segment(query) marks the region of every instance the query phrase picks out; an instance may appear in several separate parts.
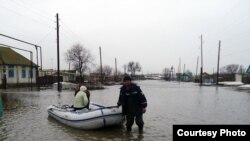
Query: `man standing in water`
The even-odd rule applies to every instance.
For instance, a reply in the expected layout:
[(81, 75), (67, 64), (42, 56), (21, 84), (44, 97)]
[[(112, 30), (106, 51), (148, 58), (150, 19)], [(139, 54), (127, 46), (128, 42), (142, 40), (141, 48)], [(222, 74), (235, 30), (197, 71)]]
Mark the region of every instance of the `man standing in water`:
[(122, 110), (124, 115), (126, 115), (126, 123), (127, 131), (131, 131), (131, 129), (135, 118), (136, 124), (137, 124), (139, 128), (139, 132), (142, 133), (143, 131), (143, 124), (144, 126), (143, 117), (143, 113), (145, 113), (146, 112), (147, 102), (146, 98), (142, 92), (139, 86), (131, 82), (131, 78), (129, 76), (125, 76), (123, 80), (123, 85), (120, 89), (120, 93), (118, 101), (118, 106), (122, 105)]

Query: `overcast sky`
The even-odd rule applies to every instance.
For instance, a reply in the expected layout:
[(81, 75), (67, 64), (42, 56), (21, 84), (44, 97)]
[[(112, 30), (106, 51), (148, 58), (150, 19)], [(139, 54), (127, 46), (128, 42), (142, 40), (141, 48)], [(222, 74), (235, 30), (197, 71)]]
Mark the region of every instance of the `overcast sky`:
[[(204, 71), (211, 73), (216, 70), (217, 64), (218, 44), (221, 39), (221, 67), (232, 63), (243, 65), (246, 69), (250, 63), (250, 1), (248, 0), (0, 0), (0, 33), (20, 39), (42, 46), (43, 64), (44, 69), (56, 68), (57, 51), (56, 38), (56, 20), (55, 16), (58, 12), (60, 20), (60, 51), (61, 69), (68, 69), (68, 65), (65, 61), (64, 53), (73, 45), (79, 43), (91, 51), (95, 59), (95, 64), (99, 66), (99, 45), (102, 49), (103, 65), (109, 65), (114, 68), (116, 57), (118, 62), (118, 69), (123, 72), (123, 66), (130, 61), (137, 61), (141, 64), (143, 73), (161, 73), (164, 68), (169, 68), (173, 66), (177, 72), (180, 59), (182, 71), (185, 63), (185, 70), (191, 70), (194, 74), (196, 70), (197, 58), (201, 52), (200, 48), (201, 44), (200, 37), (202, 33), (203, 39), (203, 57)], [(0, 36), (0, 43), (35, 51), (34, 47), (5, 38)], [(19, 52), (23, 55), (29, 57), (29, 53), (23, 52)]]

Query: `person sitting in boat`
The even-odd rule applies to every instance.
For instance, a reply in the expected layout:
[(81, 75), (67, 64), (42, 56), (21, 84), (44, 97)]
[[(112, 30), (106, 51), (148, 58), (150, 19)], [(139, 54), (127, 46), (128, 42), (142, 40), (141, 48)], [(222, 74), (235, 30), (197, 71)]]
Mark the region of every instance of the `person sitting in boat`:
[(81, 86), (80, 89), (76, 94), (74, 98), (74, 104), (73, 106), (75, 110), (80, 110), (86, 108), (88, 108), (89, 102), (89, 100), (87, 96), (87, 92), (85, 91), (87, 91), (87, 87), (85, 86)]
[[(87, 107), (89, 110), (90, 96), (90, 91), (87, 89), (88, 90), (84, 91), (87, 95), (88, 101)], [(74, 97), (75, 95), (76, 97), (76, 95), (80, 90), (81, 84), (77, 85), (77, 87), (75, 89)], [(73, 108), (74, 106), (75, 105), (70, 106)]]

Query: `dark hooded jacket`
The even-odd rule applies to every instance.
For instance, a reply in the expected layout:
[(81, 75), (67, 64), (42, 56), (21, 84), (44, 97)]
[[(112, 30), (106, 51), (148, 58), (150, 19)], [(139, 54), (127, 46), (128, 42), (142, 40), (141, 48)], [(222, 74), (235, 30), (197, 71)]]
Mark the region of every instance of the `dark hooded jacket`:
[(126, 86), (123, 85), (120, 89), (120, 95), (118, 101), (118, 106), (122, 105), (122, 110), (124, 115), (126, 115), (131, 114), (135, 116), (143, 114), (142, 113), (142, 108), (146, 108), (147, 106), (147, 102), (146, 98), (142, 92), (140, 88), (140, 87), (133, 83), (131, 83), (131, 85), (129, 89), (127, 91)]

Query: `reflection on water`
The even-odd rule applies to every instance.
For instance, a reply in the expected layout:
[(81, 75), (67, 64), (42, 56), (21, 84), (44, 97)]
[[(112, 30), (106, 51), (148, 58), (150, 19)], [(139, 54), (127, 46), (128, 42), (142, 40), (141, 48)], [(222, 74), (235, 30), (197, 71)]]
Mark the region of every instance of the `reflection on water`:
[[(112, 141), (123, 140), (165, 140), (172, 141), (172, 124), (250, 124), (250, 93), (243, 91), (239, 92), (231, 88), (201, 87), (192, 83), (173, 83), (162, 81), (138, 81), (137, 83), (140, 85), (148, 100), (148, 104), (147, 112), (144, 116), (145, 126), (144, 132), (142, 135), (138, 133), (138, 129), (136, 125), (134, 125), (131, 133), (127, 133), (124, 126), (119, 126), (113, 127), (90, 131), (79, 130), (64, 125), (49, 117), (46, 110), (48, 106), (53, 104), (58, 105), (72, 105), (74, 93), (73, 91), (66, 91), (58, 92), (55, 90), (32, 91), (23, 89), (16, 89), (1, 92), (2, 102), (3, 100), (4, 113), (2, 117), (0, 117), (0, 140), (52, 140), (59, 141), (68, 140), (66, 141), (75, 140), (105, 141), (108, 140)], [(119, 85), (114, 86), (110, 86), (103, 90), (99, 90), (91, 91), (91, 100), (104, 105), (109, 106), (116, 105), (119, 93)]]
[(2, 116), (3, 112), (2, 99), (1, 92), (0, 94), (0, 118)]

